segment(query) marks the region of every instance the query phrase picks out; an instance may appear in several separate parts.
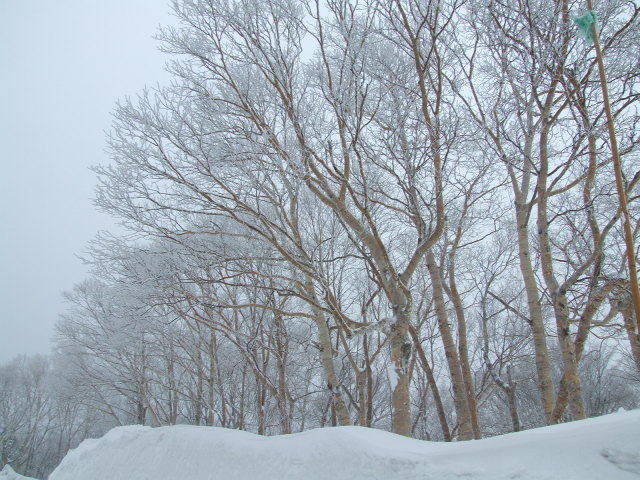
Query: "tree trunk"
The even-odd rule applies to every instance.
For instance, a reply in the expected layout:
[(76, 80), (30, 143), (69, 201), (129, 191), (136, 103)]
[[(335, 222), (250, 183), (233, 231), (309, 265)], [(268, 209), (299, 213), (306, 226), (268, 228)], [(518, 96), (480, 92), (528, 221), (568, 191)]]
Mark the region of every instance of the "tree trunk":
[(624, 298), (618, 300), (618, 308), (622, 315), (624, 322), (625, 328), (630, 345), (632, 357), (638, 370), (640, 371), (640, 332), (637, 331), (637, 322), (635, 321), (634, 306), (631, 296), (628, 293)]
[(357, 389), (358, 395), (358, 425), (362, 426), (366, 426), (367, 410), (367, 402), (366, 379), (366, 371), (363, 367), (362, 369), (355, 372), (356, 376)]
[(552, 421), (555, 397), (545, 329), (537, 282), (531, 261), (529, 239), (527, 210), (522, 198), (516, 199), (516, 207), (517, 233), (519, 256), (519, 264), (526, 292), (530, 323), (532, 333), (539, 390), (547, 424), (553, 423)]
[[(592, 319), (601, 304), (609, 293), (613, 288), (613, 281), (594, 292), (593, 289), (589, 294), (589, 298), (586, 306), (580, 319), (577, 333), (574, 344), (574, 350), (577, 364), (580, 361), (588, 335), (590, 330)], [(553, 423), (559, 422), (563, 415), (565, 409), (569, 400), (569, 395), (567, 385), (566, 375), (563, 374), (558, 390), (558, 394), (553, 414)], [(596, 272), (599, 272), (599, 265), (596, 265)], [(598, 275), (594, 273), (594, 279)]]
[(277, 398), (277, 403), (281, 418), (281, 434), (288, 434), (292, 432), (292, 424), (291, 426), (288, 404), (288, 391), (286, 365), (288, 352), (286, 346), (284, 337), (287, 335), (282, 322), (282, 317), (277, 313), (274, 318), (275, 328), (276, 346), (277, 350), (276, 355), (277, 379), (278, 383)]
[(312, 307), (314, 318), (318, 333), (319, 352), (321, 361), (327, 382), (327, 387), (331, 395), (331, 401), (334, 406), (339, 425), (346, 426), (352, 425), (351, 419), (340, 389), (340, 384), (333, 359), (333, 350), (330, 333), (325, 316), (321, 310), (315, 306), (318, 302), (311, 279), (308, 279), (305, 285), (306, 293), (313, 300)]
[(407, 342), (407, 337), (409, 322), (409, 313), (405, 307), (396, 305), (393, 308), (395, 320), (391, 328), (391, 332), (389, 337), (391, 353), (391, 367), (389, 374), (392, 391), (393, 423), (393, 432), (402, 435), (411, 436), (411, 415), (409, 386), (410, 382), (409, 366), (409, 362), (411, 355), (411, 344)]
[(444, 408), (436, 381), (431, 368), (421, 344), (416, 331), (413, 327), (410, 327), (410, 333), (415, 344), (418, 356), (427, 377), (428, 382), (433, 395), (439, 420), (443, 435), (445, 441), (449, 442), (452, 440)]
[(439, 326), (452, 383), (457, 420), (459, 427), (459, 440), (466, 440), (472, 439), (474, 435), (469, 408), (467, 400), (466, 388), (463, 377), (462, 371), (445, 306), (442, 281), (439, 268), (436, 262), (432, 251), (428, 250), (426, 257), (427, 265), (432, 284), (434, 303)]
[(367, 334), (364, 334), (363, 345), (365, 360), (366, 388), (366, 419), (365, 426), (370, 427), (372, 426), (373, 412), (373, 374), (371, 364), (371, 359), (369, 355), (369, 346)]
[(458, 334), (458, 350), (462, 374), (464, 382), (471, 422), (475, 439), (480, 439), (482, 436), (477, 413), (477, 407), (475, 395), (475, 389), (468, 356), (467, 333), (466, 320), (462, 303), (457, 287), (455, 276), (455, 269), (454, 258), (452, 255), (449, 267), (449, 287), (450, 297), (454, 306), (457, 320)]
[(204, 389), (204, 371), (202, 365), (202, 359), (201, 352), (202, 346), (201, 341), (201, 337), (199, 337), (197, 346), (196, 365), (196, 372), (197, 376), (196, 383), (196, 398), (193, 403), (194, 413), (194, 421), (195, 425), (201, 425), (202, 421)]
[(521, 427), (517, 407), (516, 386), (512, 379), (510, 367), (507, 367), (508, 388), (505, 390), (508, 400), (509, 409), (512, 422), (513, 430), (515, 432), (520, 431)]
[(558, 285), (553, 268), (553, 260), (548, 228), (549, 222), (547, 216), (547, 202), (548, 154), (547, 149), (550, 124), (546, 118), (539, 139), (540, 151), (540, 170), (537, 183), (538, 199), (538, 209), (537, 224), (542, 273), (552, 301), (556, 322), (556, 329), (563, 360), (564, 373), (572, 416), (574, 420), (582, 419), (586, 417), (573, 341), (570, 332), (568, 307), (565, 288)]

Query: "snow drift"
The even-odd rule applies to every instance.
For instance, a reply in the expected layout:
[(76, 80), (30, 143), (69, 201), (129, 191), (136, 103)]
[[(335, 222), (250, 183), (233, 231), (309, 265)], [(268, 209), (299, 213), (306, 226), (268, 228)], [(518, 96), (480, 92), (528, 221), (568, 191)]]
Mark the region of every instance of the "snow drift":
[(415, 440), (378, 430), (359, 427), (342, 427), (318, 429), (290, 435), (264, 437), (245, 432), (211, 427), (179, 426), (155, 428), (133, 426), (114, 428), (101, 439), (84, 441), (78, 448), (69, 452), (48, 480), (271, 480), (294, 479), (315, 480), (428, 479), (519, 480), (576, 479), (637, 479), (640, 474), (640, 409), (582, 421), (547, 427), (480, 440), (448, 444)]

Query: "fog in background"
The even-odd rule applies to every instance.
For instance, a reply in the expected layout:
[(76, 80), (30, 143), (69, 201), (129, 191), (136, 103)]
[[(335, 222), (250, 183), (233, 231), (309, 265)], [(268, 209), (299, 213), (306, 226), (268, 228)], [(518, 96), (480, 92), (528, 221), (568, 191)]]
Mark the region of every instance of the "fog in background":
[(64, 0), (53, 2), (38, 0), (0, 0), (0, 183), (0, 363), (22, 353), (48, 352), (55, 322), (64, 307), (61, 293), (85, 276), (87, 269), (77, 257), (97, 231), (114, 228), (114, 220), (93, 208), (92, 200), (95, 178), (88, 166), (107, 161), (104, 131), (109, 128), (111, 111), (116, 100), (140, 91), (144, 85), (154, 85), (169, 78), (163, 70), (165, 58), (158, 50), (158, 42), (152, 38), (159, 24), (174, 23), (166, 0)]

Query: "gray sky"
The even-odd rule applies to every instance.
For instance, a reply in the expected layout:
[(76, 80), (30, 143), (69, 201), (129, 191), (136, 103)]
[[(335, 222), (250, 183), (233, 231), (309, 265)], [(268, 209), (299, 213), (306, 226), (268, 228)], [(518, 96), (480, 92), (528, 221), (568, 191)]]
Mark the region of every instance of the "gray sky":
[(114, 221), (94, 208), (91, 200), (96, 179), (88, 166), (108, 161), (104, 151), (104, 131), (109, 128), (111, 110), (117, 98), (137, 93), (143, 86), (167, 81), (167, 74), (163, 72), (164, 58), (152, 37), (158, 25), (172, 22), (166, 0), (0, 0), (0, 363), (19, 353), (48, 352), (53, 325), (63, 308), (61, 293), (85, 276), (86, 269), (76, 257), (98, 230), (113, 228)]

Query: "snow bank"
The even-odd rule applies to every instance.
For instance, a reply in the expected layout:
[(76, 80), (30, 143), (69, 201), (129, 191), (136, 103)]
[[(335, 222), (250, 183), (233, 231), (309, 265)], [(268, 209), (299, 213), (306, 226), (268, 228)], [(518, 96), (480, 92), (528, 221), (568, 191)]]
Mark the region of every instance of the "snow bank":
[(78, 448), (70, 452), (50, 476), (49, 480), (278, 480), (288, 479), (309, 480), (391, 480), (428, 479), (507, 480), (638, 479), (640, 472), (640, 409), (582, 421), (531, 430), (482, 440), (447, 444), (410, 439), (382, 431), (358, 427), (342, 427), (318, 429), (296, 434), (271, 437), (263, 437), (246, 432), (209, 427), (179, 426), (155, 428), (136, 426), (114, 428), (101, 439), (84, 441)]
[(35, 479), (18, 474), (7, 464), (0, 472), (0, 480), (33, 480)]

